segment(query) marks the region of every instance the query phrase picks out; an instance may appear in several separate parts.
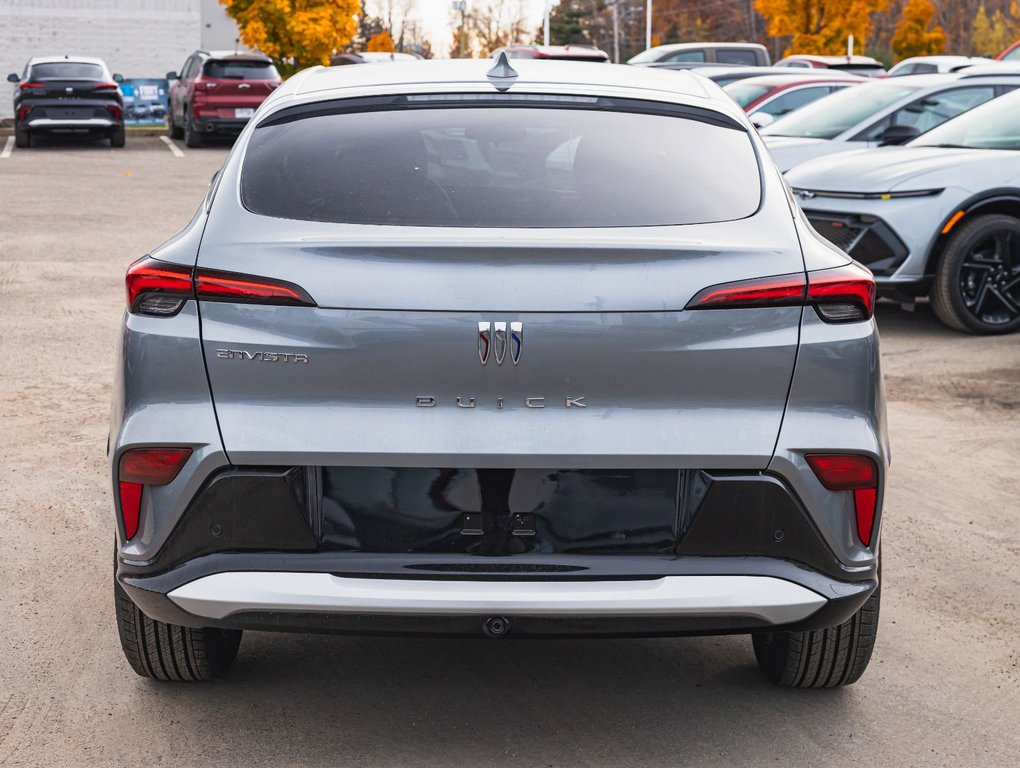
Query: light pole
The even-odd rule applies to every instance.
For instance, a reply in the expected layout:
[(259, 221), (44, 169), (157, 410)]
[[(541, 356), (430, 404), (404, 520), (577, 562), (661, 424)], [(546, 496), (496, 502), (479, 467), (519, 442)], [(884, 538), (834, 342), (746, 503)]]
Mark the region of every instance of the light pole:
[(612, 5), (613, 37), (614, 50), (613, 63), (618, 64), (620, 63), (619, 49), (619, 37), (620, 33), (619, 14), (618, 7), (620, 0), (615, 0)]
[(647, 0), (646, 7), (646, 50), (652, 48), (652, 0)]
[(459, 57), (464, 59), (466, 52), (466, 0), (453, 0), (452, 5), (453, 10), (461, 12), (461, 22), (459, 36)]
[(544, 29), (544, 46), (550, 46), (550, 0), (545, 0)]

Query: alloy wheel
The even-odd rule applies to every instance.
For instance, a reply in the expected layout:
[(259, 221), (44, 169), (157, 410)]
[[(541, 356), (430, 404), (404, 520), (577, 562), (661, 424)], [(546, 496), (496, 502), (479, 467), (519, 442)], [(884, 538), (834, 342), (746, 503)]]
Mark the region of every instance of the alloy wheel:
[(969, 313), (982, 322), (991, 325), (1007, 324), (1020, 316), (1020, 239), (1013, 230), (994, 230), (976, 242), (961, 262), (959, 277), (960, 290), (964, 305)]

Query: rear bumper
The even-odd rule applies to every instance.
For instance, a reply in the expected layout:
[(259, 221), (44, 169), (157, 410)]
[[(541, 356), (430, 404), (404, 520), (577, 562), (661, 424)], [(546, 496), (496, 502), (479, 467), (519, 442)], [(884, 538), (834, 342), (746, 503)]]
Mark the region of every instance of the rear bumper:
[[(137, 560), (121, 549), (117, 579), (134, 602), (151, 618), (177, 625), (289, 631), (479, 635), (487, 618), (510, 618), (514, 635), (668, 635), (753, 632), (776, 628), (819, 628), (839, 625), (857, 610), (877, 586), (877, 560), (845, 564), (829, 549), (804, 506), (780, 478), (762, 474), (724, 474), (695, 471), (527, 471), (324, 468), (254, 469), (232, 468), (213, 474), (155, 557)], [(478, 500), (465, 492), (478, 487)]]
[(875, 577), (840, 582), (790, 562), (767, 558), (742, 558), (518, 556), (486, 559), (482, 573), (476, 557), (333, 554), (222, 554), (203, 557), (161, 575), (134, 574), (122, 563), (120, 583), (140, 608), (153, 619), (188, 626), (364, 634), (395, 633), (479, 635), (486, 617), (509, 618), (515, 635), (669, 635), (755, 632), (774, 628), (795, 629), (831, 627), (844, 621), (862, 606), (878, 584)]
[(194, 124), (197, 131), (201, 133), (227, 134), (234, 135), (239, 134), (250, 121), (250, 118), (242, 119), (211, 117), (199, 117), (194, 119)]
[(116, 120), (105, 118), (65, 119), (43, 118), (36, 118), (25, 121), (25, 125), (30, 129), (42, 129), (46, 130), (53, 129), (108, 129), (120, 125)]
[(256, 572), (226, 572), (203, 577), (173, 590), (167, 597), (177, 605), (197, 617), (219, 620), (241, 613), (275, 611), (349, 614), (482, 616), (499, 615), (560, 617), (565, 616), (746, 616), (772, 624), (784, 624), (806, 618), (825, 604), (825, 598), (799, 585), (769, 576), (669, 576), (656, 579), (602, 581), (520, 581), (407, 580), (355, 578), (324, 573)]

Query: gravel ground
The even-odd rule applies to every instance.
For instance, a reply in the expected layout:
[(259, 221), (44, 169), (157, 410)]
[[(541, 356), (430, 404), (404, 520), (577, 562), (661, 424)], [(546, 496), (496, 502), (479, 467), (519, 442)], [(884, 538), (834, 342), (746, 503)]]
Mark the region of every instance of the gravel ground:
[(758, 674), (748, 638), (503, 642), (425, 639), (377, 639), (247, 633), (235, 668), (220, 682), (195, 686), (156, 684), (134, 676), (121, 655), (115, 632), (111, 587), (112, 504), (104, 460), (114, 343), (124, 299), (122, 277), (126, 265), (187, 221), (227, 150), (221, 146), (173, 155), (158, 138), (130, 138), (127, 149), (60, 143), (0, 157), (0, 629), (0, 765), (457, 765), (756, 766), (760, 765), (1015, 766), (1020, 762), (1020, 632), (1020, 339), (961, 336), (939, 325), (925, 304), (911, 315), (892, 305), (879, 307), (894, 457), (885, 517), (883, 605), (878, 642), (871, 667), (859, 684), (844, 690), (792, 692), (775, 689)]

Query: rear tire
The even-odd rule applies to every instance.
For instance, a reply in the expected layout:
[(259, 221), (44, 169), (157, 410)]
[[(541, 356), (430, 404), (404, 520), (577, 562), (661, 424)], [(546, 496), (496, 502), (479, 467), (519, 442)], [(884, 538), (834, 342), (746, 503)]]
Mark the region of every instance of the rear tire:
[(29, 148), (31, 145), (31, 135), (28, 129), (21, 127), (16, 124), (15, 127), (15, 144), (16, 148)]
[(173, 111), (171, 107), (167, 114), (167, 134), (172, 139), (179, 139), (183, 138), (183, 130), (175, 124), (173, 116)]
[(202, 134), (195, 130), (192, 120), (189, 119), (185, 109), (185, 125), (183, 129), (184, 141), (187, 148), (198, 148), (202, 146), (203, 142), (203, 138)]
[(112, 129), (109, 136), (111, 147), (116, 148), (122, 148), (125, 146), (126, 138), (125, 126), (119, 126)]
[(857, 681), (866, 669), (871, 657), (877, 633), (880, 599), (880, 586), (868, 599), (862, 608), (843, 624), (831, 628), (802, 632), (776, 632), (753, 635), (754, 650), (758, 664), (767, 677), (778, 686), (792, 688), (833, 688), (851, 684)]
[(979, 334), (1004, 334), (1020, 329), (1020, 219), (1007, 215), (996, 214), (978, 216), (961, 224), (952, 234), (938, 263), (931, 293), (932, 306), (939, 319), (948, 326), (960, 331)]
[(115, 579), (114, 584), (117, 623), (122, 649), (132, 669), (140, 676), (165, 681), (199, 682), (211, 680), (219, 676), (229, 668), (236, 657), (242, 634), (242, 630), (224, 630), (212, 628), (195, 628), (179, 626), (153, 620), (142, 613)]

